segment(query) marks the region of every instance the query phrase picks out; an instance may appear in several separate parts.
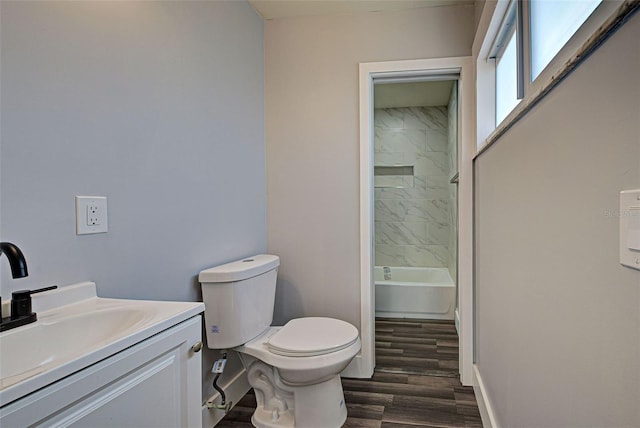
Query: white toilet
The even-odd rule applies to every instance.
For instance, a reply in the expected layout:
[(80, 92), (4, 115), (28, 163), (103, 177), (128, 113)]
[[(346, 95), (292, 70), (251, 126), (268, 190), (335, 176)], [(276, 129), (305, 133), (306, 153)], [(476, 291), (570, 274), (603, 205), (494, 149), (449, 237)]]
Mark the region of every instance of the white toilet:
[(362, 347), (357, 329), (353, 325), (337, 319), (314, 317), (293, 319), (281, 327), (270, 327), (272, 322), (279, 257), (272, 255), (258, 255), (253, 257), (204, 270), (199, 275), (205, 306), (205, 321), (208, 347), (212, 349), (232, 349), (238, 352), (247, 371), (249, 383), (256, 390), (257, 408), (252, 417), (252, 423), (257, 427), (338, 428), (346, 421), (347, 412), (339, 373), (344, 370)]

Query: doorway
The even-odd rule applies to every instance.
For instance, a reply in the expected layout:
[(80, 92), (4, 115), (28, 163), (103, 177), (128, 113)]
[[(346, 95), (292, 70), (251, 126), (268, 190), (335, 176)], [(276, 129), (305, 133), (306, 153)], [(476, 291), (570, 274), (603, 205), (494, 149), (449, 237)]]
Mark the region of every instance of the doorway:
[(374, 178), (374, 270), (375, 318), (391, 318), (453, 321), (456, 307), (457, 250), (457, 136), (457, 76), (435, 76), (426, 81), (393, 81), (378, 83), (374, 80)]
[[(471, 164), (473, 147), (471, 115), (473, 111), (471, 107), (473, 82), (470, 58), (444, 58), (442, 59), (402, 61), (360, 64), (360, 225), (361, 247), (361, 336), (363, 345), (360, 362), (360, 373), (372, 375), (375, 364), (375, 285), (374, 278), (375, 256), (374, 194), (376, 177), (375, 173), (374, 104), (374, 86), (384, 84), (455, 80), (458, 88), (458, 117), (456, 150), (457, 154), (458, 208), (457, 217), (459, 244), (458, 248), (459, 260), (457, 273), (459, 288), (457, 300), (456, 324), (460, 338), (460, 358), (459, 362), (461, 382), (465, 385), (472, 385), (473, 348), (472, 261), (471, 253), (472, 249), (472, 187)], [(405, 162), (394, 169), (382, 170), (378, 182), (390, 181), (390, 177), (396, 175), (395, 181), (416, 179), (415, 169)]]

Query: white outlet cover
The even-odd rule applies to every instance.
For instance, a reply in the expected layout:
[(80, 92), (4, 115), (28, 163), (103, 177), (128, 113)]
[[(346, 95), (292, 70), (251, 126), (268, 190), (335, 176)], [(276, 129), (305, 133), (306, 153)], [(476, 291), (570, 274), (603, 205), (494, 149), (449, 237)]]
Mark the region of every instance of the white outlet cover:
[(79, 235), (87, 234), (106, 233), (108, 229), (107, 202), (107, 198), (103, 196), (76, 196), (76, 234)]
[(620, 263), (625, 266), (640, 270), (640, 189), (628, 190), (620, 192), (620, 207), (619, 212), (620, 234)]

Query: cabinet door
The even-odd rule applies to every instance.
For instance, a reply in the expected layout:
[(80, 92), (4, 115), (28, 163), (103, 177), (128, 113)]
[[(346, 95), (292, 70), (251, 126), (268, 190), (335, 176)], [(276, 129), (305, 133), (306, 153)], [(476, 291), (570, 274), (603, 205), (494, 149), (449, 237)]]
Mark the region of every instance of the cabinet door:
[(201, 353), (192, 351), (191, 346), (201, 340), (201, 330), (200, 315), (167, 330), (105, 360), (75, 374), (13, 404), (15, 411), (6, 413), (2, 419), (2, 427), (34, 426), (49, 427), (113, 427), (150, 428), (201, 427)]

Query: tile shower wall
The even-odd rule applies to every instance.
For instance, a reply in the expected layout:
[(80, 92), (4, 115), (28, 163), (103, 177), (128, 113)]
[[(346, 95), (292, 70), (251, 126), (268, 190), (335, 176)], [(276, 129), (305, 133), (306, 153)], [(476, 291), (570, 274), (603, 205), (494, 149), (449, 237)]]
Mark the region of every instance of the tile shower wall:
[[(449, 162), (450, 176), (451, 178), (458, 172), (457, 159), (457, 132), (458, 123), (457, 82), (454, 82), (450, 96), (448, 107), (448, 140), (447, 149)], [(454, 283), (457, 283), (457, 195), (458, 185), (449, 183), (449, 219), (450, 229), (448, 247), (448, 268)]]
[(375, 109), (374, 165), (378, 166), (413, 165), (413, 175), (386, 175), (374, 177), (375, 203), (375, 251), (376, 265), (423, 267), (448, 267), (450, 256), (450, 237), (451, 223), (449, 183), (451, 166), (448, 151), (448, 110), (446, 106), (438, 107), (419, 107)]

